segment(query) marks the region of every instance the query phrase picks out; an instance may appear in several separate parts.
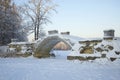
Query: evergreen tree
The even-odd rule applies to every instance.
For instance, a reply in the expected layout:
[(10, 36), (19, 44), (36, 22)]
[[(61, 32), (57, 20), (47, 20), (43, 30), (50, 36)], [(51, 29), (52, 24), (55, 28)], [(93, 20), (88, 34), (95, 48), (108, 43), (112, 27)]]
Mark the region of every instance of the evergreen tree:
[(3, 44), (7, 44), (11, 42), (11, 39), (16, 38), (19, 40), (23, 40), (21, 38), (25, 39), (22, 37), (24, 35), (20, 36), (22, 32), (21, 19), (19, 13), (18, 13), (16, 5), (10, 0), (0, 0), (0, 44), (5, 45)]

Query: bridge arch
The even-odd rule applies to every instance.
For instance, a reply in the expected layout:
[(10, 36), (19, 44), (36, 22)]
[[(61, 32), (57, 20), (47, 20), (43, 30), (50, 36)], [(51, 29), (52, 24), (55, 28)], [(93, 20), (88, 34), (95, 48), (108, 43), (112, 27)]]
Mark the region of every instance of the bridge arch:
[(48, 37), (41, 41), (36, 48), (34, 53), (33, 56), (40, 58), (46, 57), (50, 57), (50, 52), (56, 44), (62, 41), (63, 42), (69, 47), (69, 51), (70, 50), (72, 49), (70, 44), (64, 39), (59, 37), (60, 36), (48, 36)]

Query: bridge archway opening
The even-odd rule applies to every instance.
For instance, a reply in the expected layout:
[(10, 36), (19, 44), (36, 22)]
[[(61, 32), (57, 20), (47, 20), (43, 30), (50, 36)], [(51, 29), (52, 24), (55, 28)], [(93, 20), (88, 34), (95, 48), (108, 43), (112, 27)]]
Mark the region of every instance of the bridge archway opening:
[(67, 50), (71, 50), (72, 49), (70, 44), (65, 40), (57, 36), (50, 36), (46, 38), (37, 45), (39, 46), (35, 49), (34, 56), (39, 58), (50, 57), (51, 56), (50, 51), (56, 47), (58, 45), (60, 45), (60, 43), (64, 44), (67, 48)]
[(62, 41), (59, 42), (54, 46), (52, 50), (70, 50), (70, 48), (67, 44)]

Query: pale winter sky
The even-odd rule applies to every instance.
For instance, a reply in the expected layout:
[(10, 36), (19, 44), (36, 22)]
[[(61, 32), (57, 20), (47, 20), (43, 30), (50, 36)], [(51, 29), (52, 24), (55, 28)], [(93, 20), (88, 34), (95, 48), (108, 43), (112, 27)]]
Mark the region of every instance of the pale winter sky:
[[(61, 32), (68, 31), (70, 31), (72, 36), (73, 35), (74, 35), (82, 37), (103, 37), (103, 30), (108, 29), (114, 29), (115, 31), (115, 36), (120, 37), (120, 0), (56, 0), (56, 2), (59, 6), (56, 8), (57, 12), (57, 14), (55, 13), (52, 14), (51, 17), (52, 24), (48, 24), (45, 28), (46, 31), (51, 30), (57, 30)], [(25, 0), (15, 0), (17, 4), (23, 3), (21, 2)]]

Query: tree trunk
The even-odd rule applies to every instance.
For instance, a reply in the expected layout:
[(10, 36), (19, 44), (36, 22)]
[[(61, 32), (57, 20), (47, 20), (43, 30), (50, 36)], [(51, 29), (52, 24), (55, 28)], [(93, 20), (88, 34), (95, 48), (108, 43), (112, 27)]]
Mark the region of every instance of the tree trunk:
[(34, 32), (34, 39), (37, 40), (37, 34), (36, 27), (35, 25)]
[(37, 40), (39, 37), (39, 26), (37, 26)]

